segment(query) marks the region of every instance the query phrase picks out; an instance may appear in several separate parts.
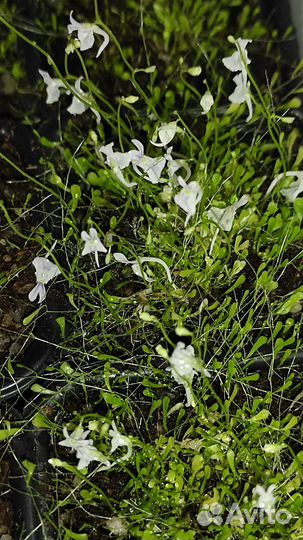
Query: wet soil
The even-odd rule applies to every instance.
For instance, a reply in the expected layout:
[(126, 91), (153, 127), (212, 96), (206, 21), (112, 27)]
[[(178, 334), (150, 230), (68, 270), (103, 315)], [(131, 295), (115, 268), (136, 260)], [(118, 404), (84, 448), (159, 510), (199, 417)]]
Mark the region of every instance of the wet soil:
[(13, 508), (9, 498), (10, 492), (8, 477), (9, 479), (9, 463), (3, 459), (0, 463), (0, 528), (0, 540), (2, 537), (1, 535), (7, 535), (7, 537), (4, 536), (5, 540), (9, 540), (12, 538), (14, 523)]

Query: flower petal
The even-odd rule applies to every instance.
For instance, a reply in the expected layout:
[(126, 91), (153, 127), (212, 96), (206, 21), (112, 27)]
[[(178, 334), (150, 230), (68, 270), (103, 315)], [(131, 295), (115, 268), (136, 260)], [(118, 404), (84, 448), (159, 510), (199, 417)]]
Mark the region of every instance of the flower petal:
[(94, 36), (92, 29), (87, 28), (79, 27), (78, 32), (78, 38), (80, 42), (80, 51), (85, 51), (93, 47), (95, 39)]

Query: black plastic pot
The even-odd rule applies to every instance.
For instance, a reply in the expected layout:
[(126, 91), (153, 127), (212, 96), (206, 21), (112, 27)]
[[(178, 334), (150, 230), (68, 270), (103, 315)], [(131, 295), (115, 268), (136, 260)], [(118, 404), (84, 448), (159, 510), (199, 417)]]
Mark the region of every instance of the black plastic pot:
[(21, 396), (24, 391), (33, 384), (37, 377), (51, 362), (56, 346), (60, 337), (60, 329), (55, 319), (60, 315), (60, 308), (62, 304), (61, 296), (58, 290), (53, 287), (48, 294), (45, 307), (42, 314), (39, 315), (34, 332), (35, 338), (29, 346), (25, 350), (23, 357), (14, 368), (14, 373), (11, 375), (5, 367), (2, 371), (2, 377), (0, 377), (0, 400), (9, 400)]
[[(27, 431), (19, 436), (15, 436), (12, 440), (11, 445), (12, 451), (10, 457), (10, 485), (13, 491), (13, 495), (12, 502), (14, 510), (17, 537), (23, 540), (46, 540), (47, 537), (45, 529), (45, 525), (40, 517), (45, 509), (45, 505), (43, 492), (47, 483), (47, 476), (49, 440), (49, 436), (47, 430), (38, 430), (32, 427)], [(36, 465), (35, 473), (29, 483), (27, 483), (27, 472), (22, 463), (25, 459)]]

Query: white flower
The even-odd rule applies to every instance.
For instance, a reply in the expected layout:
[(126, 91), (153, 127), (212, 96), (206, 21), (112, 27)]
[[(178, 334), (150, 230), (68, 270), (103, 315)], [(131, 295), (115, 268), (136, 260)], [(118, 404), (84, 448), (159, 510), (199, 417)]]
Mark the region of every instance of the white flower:
[(107, 253), (107, 250), (99, 238), (97, 232), (95, 228), (90, 228), (88, 234), (85, 230), (81, 232), (81, 237), (83, 241), (84, 239), (85, 244), (81, 254), (83, 256), (90, 253), (94, 253), (97, 267), (99, 267), (98, 251), (99, 252)]
[(88, 467), (92, 461), (98, 461), (104, 464), (104, 469), (109, 468), (111, 464), (102, 453), (97, 450), (93, 445), (93, 441), (86, 438), (90, 432), (89, 430), (84, 431), (81, 426), (77, 426), (73, 432), (69, 435), (66, 427), (63, 427), (63, 433), (66, 438), (58, 443), (60, 446), (64, 446), (70, 448), (76, 452), (76, 456), (79, 461), (77, 468), (81, 470)]
[(239, 208), (243, 206), (247, 203), (249, 199), (247, 195), (243, 195), (241, 199), (228, 207), (224, 208), (211, 207), (207, 214), (209, 219), (215, 223), (222, 229), (227, 232), (231, 231), (236, 213)]
[(131, 162), (134, 169), (137, 174), (140, 175), (142, 174), (139, 169), (142, 169), (145, 174), (144, 178), (153, 184), (159, 183), (161, 175), (166, 163), (166, 158), (162, 156), (153, 158), (144, 154), (144, 145), (139, 141), (133, 138), (132, 142), (137, 149), (137, 153), (132, 157)]
[(89, 430), (85, 430), (81, 426), (77, 426), (71, 434), (68, 433), (66, 426), (63, 427), (63, 433), (66, 438), (58, 443), (60, 446), (64, 446), (72, 449), (73, 450), (78, 450), (79, 447), (84, 446), (91, 445), (92, 441), (89, 439), (87, 440), (86, 438), (90, 432)]
[(196, 358), (195, 356), (193, 347), (190, 345), (186, 347), (183, 342), (178, 342), (177, 345), (169, 359), (170, 367), (173, 376), (177, 383), (183, 385), (186, 391), (187, 401), (187, 406), (195, 406), (195, 401), (192, 389), (192, 383), (194, 375), (198, 372), (202, 373), (205, 377), (210, 377), (210, 373), (202, 366), (201, 361)]
[(175, 195), (174, 200), (178, 206), (184, 210), (187, 214), (185, 222), (185, 226), (186, 226), (190, 218), (195, 215), (196, 208), (202, 197), (202, 191), (199, 185), (196, 181), (193, 181), (188, 184), (186, 184), (184, 180), (181, 184), (183, 186), (180, 192)]
[(58, 78), (51, 78), (48, 72), (39, 69), (38, 71), (46, 85), (47, 97), (46, 103), (48, 104), (52, 104), (58, 101), (60, 97), (60, 88), (65, 88), (65, 84)]
[(214, 100), (212, 95), (210, 91), (208, 90), (207, 90), (202, 97), (200, 101), (200, 104), (203, 110), (202, 114), (207, 114), (210, 110), (214, 104)]
[(264, 509), (265, 513), (270, 517), (275, 508), (275, 498), (273, 493), (276, 488), (276, 486), (272, 484), (266, 489), (260, 485), (257, 485), (253, 490), (253, 497), (258, 496), (258, 499), (255, 504), (256, 508)]
[(252, 43), (252, 40), (239, 38), (233, 41), (236, 46), (237, 50), (231, 56), (223, 58), (222, 61), (225, 67), (229, 70), (233, 72), (241, 71), (247, 73), (247, 69), (246, 66), (251, 63), (251, 61), (248, 56), (246, 48), (249, 43)]
[(166, 163), (166, 156), (162, 156), (153, 158), (144, 154), (144, 145), (138, 140), (132, 138), (132, 142), (136, 149), (124, 153), (122, 152), (117, 152), (113, 150), (114, 143), (112, 142), (99, 148), (99, 151), (107, 157), (106, 163), (110, 166), (113, 172), (120, 182), (127, 187), (132, 187), (136, 185), (136, 182), (127, 182), (124, 177), (122, 171), (131, 164), (132, 164), (134, 171), (140, 176), (142, 176), (142, 170), (145, 175), (145, 179), (154, 184), (160, 183), (159, 182), (161, 175)]
[(126, 460), (130, 458), (132, 454), (132, 443), (129, 437), (126, 436), (121, 434), (118, 430), (114, 421), (113, 420), (111, 425), (113, 429), (109, 430), (109, 435), (112, 439), (111, 444), (111, 449), (110, 453), (112, 454), (119, 447), (127, 447), (127, 453), (121, 458), (117, 461), (122, 461)]
[[(67, 109), (68, 112), (73, 115), (80, 115), (84, 113), (89, 107), (90, 106), (79, 99), (79, 98), (74, 95), (73, 96), (71, 104)], [(88, 94), (81, 89), (81, 80), (83, 79), (83, 75), (76, 80), (74, 87), (74, 89), (78, 96), (81, 96), (86, 98), (89, 97)], [(95, 115), (97, 120), (97, 123), (100, 123), (101, 120), (100, 115), (96, 109), (95, 109), (91, 106), (90, 108)]]
[[(177, 181), (181, 185), (182, 181), (187, 182), (191, 175), (191, 171), (189, 166), (187, 162), (183, 159), (172, 159), (171, 153), (174, 147), (169, 147), (165, 156), (168, 175), (170, 180), (173, 179)], [(180, 176), (175, 173), (182, 168), (185, 170), (185, 177)]]
[(98, 50), (96, 57), (97, 59), (109, 43), (109, 37), (107, 33), (96, 25), (88, 23), (79, 23), (72, 17), (73, 11), (70, 11), (70, 23), (72, 23), (67, 26), (69, 35), (75, 31), (79, 34), (77, 36), (80, 43), (80, 50), (83, 51), (90, 49), (94, 44), (95, 38), (94, 34), (101, 35), (104, 39), (103, 43)]
[(99, 148), (99, 151), (104, 154), (107, 158), (106, 162), (111, 168), (113, 172), (120, 182), (127, 187), (132, 187), (136, 185), (136, 182), (127, 182), (124, 177), (122, 171), (124, 169), (130, 165), (132, 159), (140, 156), (139, 150), (133, 150), (124, 153), (120, 152), (115, 152), (113, 149), (114, 143), (112, 142), (108, 144)]
[(248, 109), (249, 113), (246, 122), (250, 121), (253, 115), (253, 110), (250, 89), (250, 82), (248, 81), (244, 85), (243, 74), (239, 72), (233, 79), (236, 85), (233, 93), (229, 95), (229, 99), (231, 103), (240, 104), (246, 102)]
[[(175, 135), (178, 129), (177, 125), (177, 121), (173, 121), (168, 123), (163, 124), (159, 127), (157, 129), (151, 141), (150, 142), (155, 146), (161, 147), (166, 146), (171, 142)], [(160, 140), (160, 142), (153, 142), (155, 141), (158, 136)]]
[(303, 192), (303, 179), (301, 178), (300, 180), (300, 177), (297, 181), (293, 182), (289, 188), (285, 188), (281, 190), (281, 192), (289, 202), (294, 202), (299, 195)]
[(233, 72), (240, 72), (232, 79), (235, 83), (236, 87), (233, 93), (229, 96), (229, 100), (233, 103), (240, 104), (246, 102), (249, 112), (246, 122), (252, 118), (253, 112), (250, 88), (250, 83), (248, 80), (247, 66), (251, 61), (248, 56), (246, 49), (247, 45), (253, 41), (240, 38), (233, 41), (238, 50), (229, 57), (223, 58), (222, 62), (226, 68)]
[(137, 260), (131, 261), (126, 258), (122, 253), (117, 252), (113, 254), (116, 261), (125, 264), (130, 264), (134, 274), (150, 282), (153, 280), (147, 276), (146, 273), (141, 270), (140, 265), (145, 262), (152, 262), (157, 263), (162, 265), (166, 272), (169, 281), (171, 284), (172, 280), (170, 271), (166, 263), (162, 259), (155, 257), (138, 257), (138, 262)]
[(116, 536), (120, 538), (124, 538), (128, 533), (128, 526), (127, 522), (123, 519), (115, 516), (112, 517), (107, 519), (106, 522), (106, 528), (108, 528), (110, 532), (110, 536), (112, 535)]
[(269, 195), (273, 190), (276, 185), (285, 177), (297, 177), (298, 180), (292, 183), (290, 187), (282, 189), (281, 192), (286, 198), (288, 201), (293, 202), (303, 190), (303, 171), (288, 171), (285, 173), (281, 173), (275, 177), (273, 181), (270, 185), (266, 192), (265, 196)]
[(106, 469), (110, 468), (111, 464), (109, 460), (107, 460), (105, 456), (93, 446), (93, 442), (90, 438), (88, 441), (90, 444), (83, 446), (79, 446), (76, 453), (76, 456), (79, 461), (77, 468), (80, 470), (87, 468), (92, 461), (97, 461), (103, 464), (102, 470), (106, 470)]
[(30, 292), (28, 297), (30, 301), (34, 301), (39, 295), (39, 304), (45, 299), (46, 295), (45, 285), (51, 280), (61, 273), (57, 265), (48, 260), (46, 257), (35, 257), (32, 263), (35, 268), (35, 273), (37, 284)]

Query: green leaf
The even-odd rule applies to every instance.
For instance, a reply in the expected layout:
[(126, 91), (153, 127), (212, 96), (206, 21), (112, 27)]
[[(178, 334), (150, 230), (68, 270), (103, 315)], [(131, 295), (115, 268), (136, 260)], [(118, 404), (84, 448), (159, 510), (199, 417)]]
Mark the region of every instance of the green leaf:
[(49, 420), (49, 419), (45, 417), (42, 413), (39, 412), (33, 417), (32, 422), (33, 426), (38, 427), (36, 428), (50, 429), (52, 428), (52, 424)]
[(34, 392), (39, 394), (52, 395), (56, 393), (56, 391), (52, 390), (50, 390), (41, 386), (40, 384), (34, 384), (31, 386), (31, 390)]
[(15, 434), (21, 430), (18, 428), (10, 428), (8, 429), (4, 429), (0, 430), (0, 441), (6, 440), (7, 439)]
[(65, 534), (64, 539), (65, 540), (70, 540), (68, 539), (75, 540), (89, 540), (87, 534), (85, 533), (76, 533), (64, 527)]
[(178, 531), (175, 538), (177, 539), (175, 540), (194, 540), (196, 535), (196, 531), (192, 530), (186, 530), (188, 531), (182, 530), (180, 531)]
[(227, 459), (229, 466), (231, 470), (234, 474), (236, 476), (237, 476), (237, 472), (235, 468), (234, 457), (235, 459), (234, 452), (232, 449), (228, 449), (227, 454)]
[(255, 343), (252, 348), (249, 352), (246, 358), (249, 358), (254, 355), (255, 352), (267, 343), (268, 339), (266, 336), (260, 336)]
[(102, 396), (103, 398), (106, 402), (114, 407), (122, 407), (125, 405), (125, 401), (114, 394), (103, 392), (102, 391)]
[(44, 306), (40, 306), (40, 307), (36, 309), (33, 313), (31, 313), (28, 317), (24, 318), (22, 322), (24, 326), (28, 326), (35, 318), (38, 314), (42, 308)]
[(64, 338), (65, 336), (65, 332), (66, 326), (65, 317), (63, 316), (56, 318), (56, 321), (59, 326), (61, 334), (61, 337)]
[(32, 462), (26, 459), (22, 461), (22, 465), (24, 466), (27, 471), (26, 482), (27, 485), (29, 485), (32, 477), (36, 468), (36, 464), (32, 463)]
[(264, 409), (259, 412), (259, 413), (252, 417), (249, 421), (252, 422), (260, 422), (267, 419), (270, 413), (268, 410)]
[(303, 300), (303, 292), (300, 287), (300, 289), (292, 293), (291, 295), (282, 305), (277, 311), (278, 315), (285, 315), (287, 314), (294, 308), (295, 304), (296, 304), (302, 300)]

